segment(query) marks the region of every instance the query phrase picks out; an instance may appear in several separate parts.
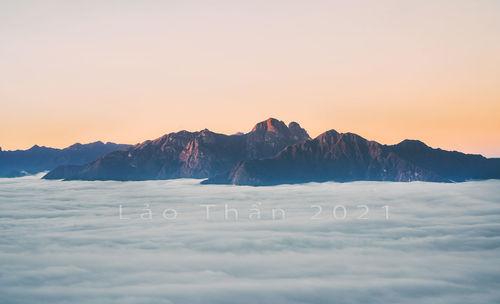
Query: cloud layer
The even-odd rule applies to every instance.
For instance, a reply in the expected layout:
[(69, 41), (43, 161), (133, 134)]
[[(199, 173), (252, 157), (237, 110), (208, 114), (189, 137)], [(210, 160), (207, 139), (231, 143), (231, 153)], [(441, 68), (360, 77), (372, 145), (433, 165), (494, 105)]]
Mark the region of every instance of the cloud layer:
[[(0, 303), (332, 303), (495, 303), (500, 301), (500, 181), (471, 182), (456, 184), (360, 182), (350, 183), (331, 183), (268, 187), (202, 186), (195, 180), (128, 182), (67, 182), (39, 180), (35, 177), (0, 179)], [(238, 210), (239, 219), (224, 219), (224, 205)], [(280, 208), (286, 211), (286, 219), (273, 221), (271, 208)], [(254, 203), (261, 208), (261, 220), (247, 218)], [(176, 209), (176, 220), (163, 219), (162, 211), (166, 209)], [(153, 214), (153, 220), (140, 219), (147, 203)], [(205, 220), (204, 204), (214, 204), (210, 220)], [(335, 219), (332, 212), (337, 205), (345, 206), (347, 218), (341, 220), (343, 209), (338, 207)], [(321, 205), (322, 211), (315, 219), (310, 219), (319, 209), (310, 205)], [(359, 204), (369, 207), (366, 219), (357, 219), (367, 210)], [(119, 204), (122, 210), (125, 220), (119, 219)], [(389, 220), (383, 206), (389, 206)]]

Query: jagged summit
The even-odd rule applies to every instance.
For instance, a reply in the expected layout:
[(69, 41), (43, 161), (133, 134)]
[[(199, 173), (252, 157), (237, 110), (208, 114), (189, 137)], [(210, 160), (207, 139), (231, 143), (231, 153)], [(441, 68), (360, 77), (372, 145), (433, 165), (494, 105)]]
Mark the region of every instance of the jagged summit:
[(316, 137), (317, 140), (322, 141), (332, 138), (337, 138), (340, 134), (340, 133), (333, 129), (326, 131), (322, 133)]
[(288, 127), (293, 137), (297, 139), (310, 139), (310, 137), (306, 130), (300, 126), (297, 122), (292, 121), (292, 122), (289, 123)]
[(264, 121), (257, 123), (253, 128), (251, 132), (268, 132), (273, 133), (284, 136), (291, 137), (298, 141), (306, 140), (311, 138), (310, 137), (305, 129), (304, 129), (296, 122), (290, 122), (288, 126), (282, 121), (274, 118), (269, 118)]
[(279, 133), (282, 132), (287, 132), (285, 131), (289, 129), (288, 128), (284, 122), (274, 118), (269, 118), (264, 121), (258, 123), (253, 127), (252, 132), (260, 131), (273, 132)]

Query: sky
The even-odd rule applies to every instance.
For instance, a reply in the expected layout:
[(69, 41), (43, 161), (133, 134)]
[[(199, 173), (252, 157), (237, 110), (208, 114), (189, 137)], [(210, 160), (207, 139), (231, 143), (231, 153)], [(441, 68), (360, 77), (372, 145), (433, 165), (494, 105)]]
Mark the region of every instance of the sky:
[(205, 128), (222, 133), (247, 132), (258, 122), (270, 117), (299, 122), (314, 137), (329, 129), (356, 133), (366, 138), (391, 145), (407, 138), (421, 140), (434, 147), (500, 157), (500, 1), (146, 1), (0, 1), (0, 148), (5, 149), (25, 149), (35, 144), (56, 147), (99, 140), (132, 144), (183, 129), (194, 131)]

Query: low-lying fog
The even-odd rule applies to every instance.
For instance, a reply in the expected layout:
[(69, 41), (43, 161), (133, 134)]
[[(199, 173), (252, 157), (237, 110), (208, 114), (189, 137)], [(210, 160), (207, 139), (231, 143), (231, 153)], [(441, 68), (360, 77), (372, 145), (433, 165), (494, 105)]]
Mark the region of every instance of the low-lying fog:
[(0, 180), (0, 303), (405, 303), (500, 303), (500, 181), (467, 182), (458, 184), (365, 182), (333, 183), (255, 187), (200, 185), (198, 180), (182, 180), (135, 182), (67, 182), (42, 180), (34, 176)]

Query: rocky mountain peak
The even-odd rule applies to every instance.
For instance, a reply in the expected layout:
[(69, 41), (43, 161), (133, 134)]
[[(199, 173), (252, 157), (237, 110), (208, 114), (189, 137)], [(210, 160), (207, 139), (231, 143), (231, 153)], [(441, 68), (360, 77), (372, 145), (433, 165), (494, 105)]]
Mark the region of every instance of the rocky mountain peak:
[(252, 132), (256, 132), (261, 131), (279, 133), (286, 133), (288, 130), (288, 128), (284, 122), (276, 119), (274, 118), (268, 118), (267, 120), (257, 123), (252, 130)]
[(296, 140), (304, 140), (311, 139), (309, 135), (305, 129), (300, 126), (297, 122), (290, 122), (288, 126), (289, 129), (293, 138)]
[(39, 150), (44, 147), (40, 147), (40, 146), (36, 144), (34, 145), (29, 149), (28, 150), (34, 151), (35, 150)]
[(406, 149), (421, 150), (427, 149), (429, 148), (426, 144), (419, 140), (414, 140), (406, 139), (395, 145), (398, 147)]
[(315, 140), (319, 141), (320, 143), (324, 143), (332, 141), (335, 142), (337, 141), (340, 135), (341, 134), (336, 131), (337, 130), (331, 129), (319, 135)]
[(214, 133), (210, 131), (210, 130), (206, 128), (202, 130), (201, 130), (199, 134), (202, 136), (205, 136), (213, 134)]

